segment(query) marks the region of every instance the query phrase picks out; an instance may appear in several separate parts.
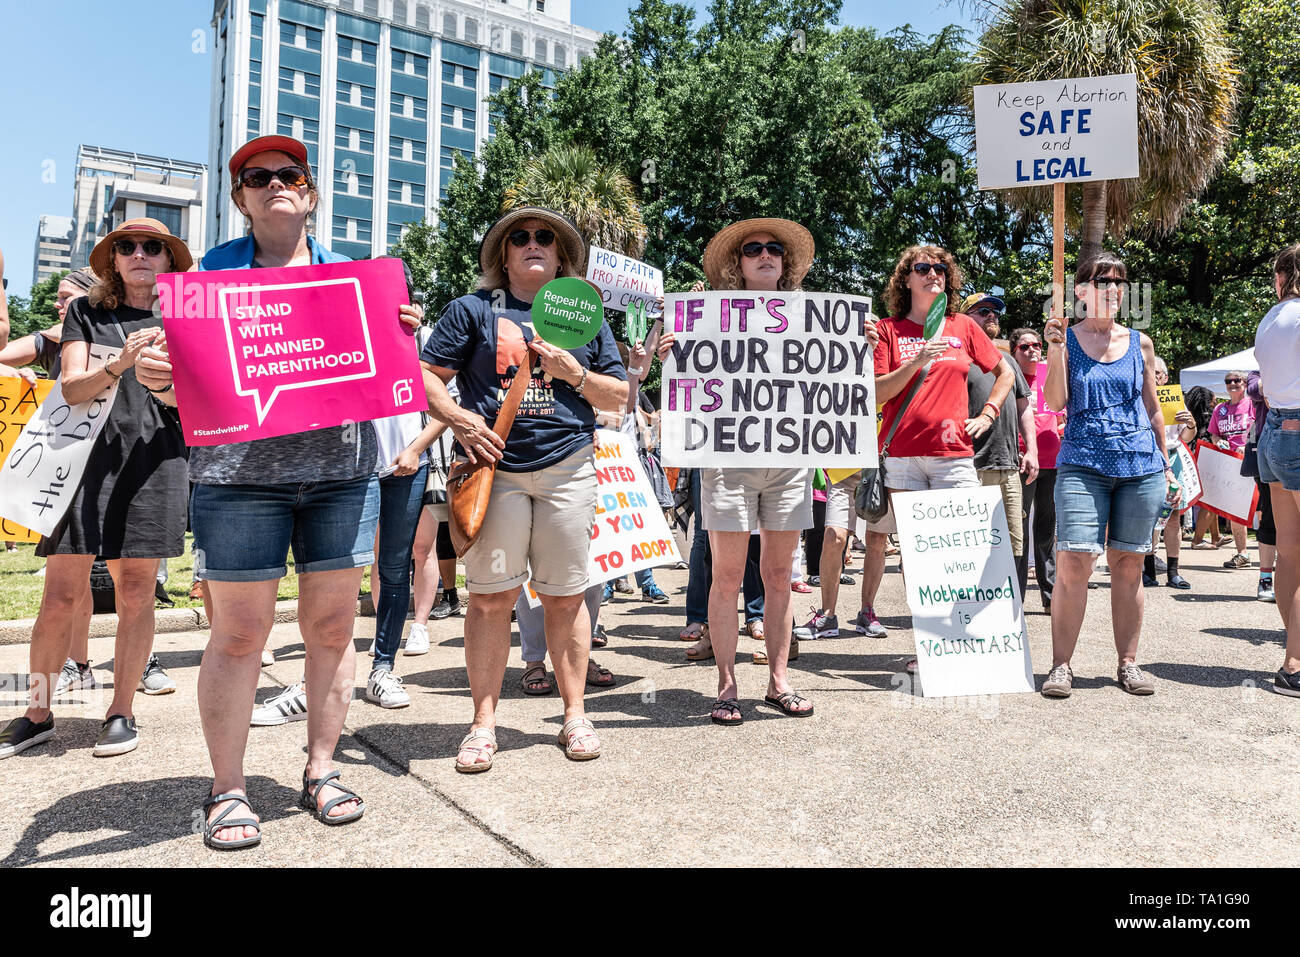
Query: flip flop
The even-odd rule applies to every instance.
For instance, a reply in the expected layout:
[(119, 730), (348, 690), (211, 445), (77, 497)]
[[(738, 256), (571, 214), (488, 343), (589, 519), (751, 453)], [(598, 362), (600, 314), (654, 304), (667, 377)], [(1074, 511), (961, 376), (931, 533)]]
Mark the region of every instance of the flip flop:
[[(814, 710), (809, 700), (793, 692), (787, 692), (777, 696), (765, 695), (765, 702), (777, 708), (788, 716), (801, 717), (811, 716)], [(806, 703), (810, 705), (806, 710), (797, 710), (792, 706)]]
[[(743, 715), (739, 708), (737, 699), (717, 699), (711, 709), (710, 720), (715, 724), (725, 726), (731, 726), (743, 723)], [(725, 711), (729, 716), (725, 718), (719, 718), (715, 712), (720, 710)]]
[[(251, 813), (252, 808), (246, 796), (234, 793), (222, 793), (208, 798), (202, 805), (205, 813), (212, 807), (225, 801), (237, 802), (230, 805), (211, 822), (205, 822), (203, 830), (203, 840), (205, 845), (215, 850), (235, 850), (254, 846), (260, 843), (261, 837), (260, 822), (249, 817), (225, 820), (241, 804), (247, 807)], [(254, 827), (259, 832), (254, 836), (225, 841), (216, 837), (216, 831), (230, 827)]]

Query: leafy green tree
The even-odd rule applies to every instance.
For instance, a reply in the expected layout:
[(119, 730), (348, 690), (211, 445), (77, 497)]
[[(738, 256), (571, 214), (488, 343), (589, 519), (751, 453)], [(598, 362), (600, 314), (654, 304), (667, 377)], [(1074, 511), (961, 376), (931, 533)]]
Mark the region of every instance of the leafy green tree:
[(44, 280), (31, 287), (29, 298), (11, 294), (7, 299), (10, 319), (10, 341), (49, 327), (58, 322), (57, 299), (57, 289), (60, 282), (69, 272), (63, 271), (51, 275)]

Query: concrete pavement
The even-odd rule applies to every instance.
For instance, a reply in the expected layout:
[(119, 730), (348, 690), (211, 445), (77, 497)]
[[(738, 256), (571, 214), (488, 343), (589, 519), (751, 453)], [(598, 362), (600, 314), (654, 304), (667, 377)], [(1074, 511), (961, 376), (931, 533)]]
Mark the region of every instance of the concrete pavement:
[[(1274, 695), (1267, 687), (1283, 656), (1277, 607), (1254, 601), (1255, 571), (1224, 571), (1225, 550), (1184, 553), (1183, 569), (1195, 590), (1149, 589), (1141, 663), (1159, 682), (1155, 696), (1135, 699), (1117, 688), (1107, 589), (1091, 591), (1072, 699), (1054, 702), (1035, 694), (930, 701), (916, 696), (903, 669), (912, 641), (897, 560), (892, 558), (877, 606), (891, 632), (881, 640), (852, 637), (804, 643), (791, 681), (817, 705), (811, 719), (787, 718), (761, 703), (767, 670), (748, 663), (755, 642), (742, 636), (739, 669), (745, 724), (734, 729), (707, 722), (717, 674), (711, 663), (687, 663), (676, 635), (683, 623), (685, 571), (655, 572), (673, 604), (659, 607), (619, 595), (603, 612), (611, 644), (595, 656), (620, 679), (616, 688), (590, 693), (587, 706), (605, 750), (596, 762), (568, 762), (554, 742), (561, 723), (559, 697), (528, 698), (519, 690), (520, 658), (514, 646), (498, 722), (499, 753), (491, 772), (455, 774), (452, 759), (471, 712), (463, 661), (463, 617), (430, 623), (431, 654), (397, 659), (413, 705), (388, 712), (362, 700), (374, 619), (357, 619), (357, 691), (337, 757), (346, 782), (364, 796), (370, 809), (357, 824), (328, 829), (295, 807), (305, 750), (306, 723), (250, 730), (247, 765), (251, 799), (266, 825), (260, 848), (226, 855), (208, 851), (193, 829), (210, 774), (195, 702), (195, 681), (206, 634), (196, 631), (159, 635), (156, 651), (179, 687), (174, 695), (136, 699), (142, 746), (123, 758), (95, 759), (89, 755), (109, 696), (85, 691), (56, 712), (55, 740), (0, 764), (2, 866), (559, 865), (856, 865), (1297, 865), (1296, 731), (1300, 730), (1300, 700)], [(276, 624), (269, 642), (279, 660), (261, 675), (259, 702), (301, 677), (303, 649), (296, 624)], [(1039, 682), (1050, 663), (1050, 630), (1032, 583), (1027, 603), (1034, 665)], [(102, 681), (111, 679), (112, 639), (92, 638), (91, 655)], [(0, 646), (0, 673), (24, 673), (27, 648)], [(22, 713), (12, 678), (0, 697), (0, 721)], [(838, 612), (843, 622), (857, 611), (857, 586), (843, 587)], [(800, 619), (813, 596), (793, 596)]]

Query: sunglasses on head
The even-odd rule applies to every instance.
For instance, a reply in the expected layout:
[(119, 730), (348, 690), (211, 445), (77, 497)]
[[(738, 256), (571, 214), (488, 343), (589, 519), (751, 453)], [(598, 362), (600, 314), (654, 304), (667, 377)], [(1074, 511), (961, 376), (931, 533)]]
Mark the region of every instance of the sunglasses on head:
[(165, 244), (161, 240), (155, 239), (136, 240), (128, 239), (121, 239), (114, 241), (113, 248), (115, 252), (123, 256), (130, 256), (134, 254), (137, 248), (141, 246), (146, 256), (156, 256), (162, 252)]
[(1243, 384), (1244, 380), (1240, 378), (1225, 378), (1225, 384), (1229, 385), (1236, 384)]
[(538, 246), (549, 247), (555, 241), (555, 234), (551, 229), (542, 228), (535, 231), (531, 231), (524, 229), (518, 229), (508, 234), (509, 241), (515, 246), (521, 248), (527, 245), (531, 239), (535, 239)]
[(1104, 289), (1108, 287), (1113, 287), (1122, 290), (1130, 285), (1129, 280), (1120, 277), (1112, 276), (1102, 276), (1091, 279), (1091, 283), (1098, 289)]
[(273, 178), (279, 179), (281, 183), (290, 188), (298, 188), (309, 184), (308, 176), (305, 170), (295, 165), (282, 168), (274, 171), (258, 167), (250, 167), (242, 170), (239, 176), (239, 183), (242, 187), (253, 188), (262, 188), (267, 186)]
[(946, 274), (948, 268), (946, 264), (942, 263), (917, 262), (912, 267), (913, 271), (923, 276), (928, 275), (932, 269), (936, 274), (941, 275)]
[(784, 248), (782, 243), (775, 241), (763, 243), (757, 241), (744, 244), (741, 248), (742, 254), (747, 258), (757, 258), (765, 249), (773, 258), (782, 258), (784, 254)]

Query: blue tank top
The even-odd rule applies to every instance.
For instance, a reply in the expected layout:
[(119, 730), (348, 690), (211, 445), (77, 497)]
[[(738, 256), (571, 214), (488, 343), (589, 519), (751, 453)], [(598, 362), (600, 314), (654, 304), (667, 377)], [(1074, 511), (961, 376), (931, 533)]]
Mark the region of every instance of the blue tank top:
[(1079, 344), (1073, 328), (1067, 331), (1068, 395), (1066, 427), (1057, 463), (1087, 467), (1111, 478), (1127, 478), (1165, 471), (1165, 461), (1159, 449), (1142, 396), (1145, 367), (1138, 330), (1129, 330), (1129, 347), (1123, 356), (1111, 362), (1093, 360)]

